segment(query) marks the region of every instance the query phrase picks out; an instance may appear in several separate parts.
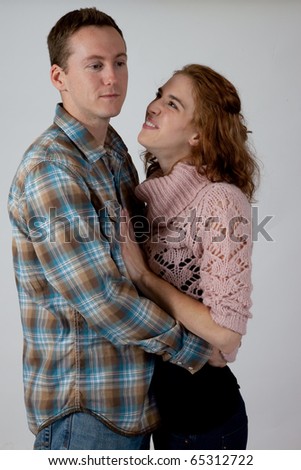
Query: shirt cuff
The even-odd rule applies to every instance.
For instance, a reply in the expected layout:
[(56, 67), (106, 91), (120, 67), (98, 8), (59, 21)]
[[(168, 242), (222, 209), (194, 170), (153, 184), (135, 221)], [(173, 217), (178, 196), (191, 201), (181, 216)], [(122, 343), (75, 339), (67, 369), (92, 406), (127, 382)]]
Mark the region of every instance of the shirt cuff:
[(181, 350), (176, 354), (169, 358), (164, 356), (163, 357), (164, 360), (168, 360), (172, 363), (179, 366), (184, 368), (192, 374), (196, 373), (199, 370), (206, 364), (210, 357), (212, 352), (212, 346), (204, 340), (196, 336), (189, 332), (186, 332), (186, 337)]

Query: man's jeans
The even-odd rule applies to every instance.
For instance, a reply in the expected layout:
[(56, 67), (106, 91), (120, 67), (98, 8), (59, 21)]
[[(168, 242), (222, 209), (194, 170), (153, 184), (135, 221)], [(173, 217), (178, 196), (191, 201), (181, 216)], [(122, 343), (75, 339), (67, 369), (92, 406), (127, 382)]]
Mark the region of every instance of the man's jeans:
[(150, 434), (131, 436), (124, 436), (115, 432), (110, 429), (99, 420), (90, 414), (89, 413), (73, 413), (55, 421), (50, 425), (44, 428), (37, 434), (34, 446), (34, 450), (146, 450), (150, 448)]

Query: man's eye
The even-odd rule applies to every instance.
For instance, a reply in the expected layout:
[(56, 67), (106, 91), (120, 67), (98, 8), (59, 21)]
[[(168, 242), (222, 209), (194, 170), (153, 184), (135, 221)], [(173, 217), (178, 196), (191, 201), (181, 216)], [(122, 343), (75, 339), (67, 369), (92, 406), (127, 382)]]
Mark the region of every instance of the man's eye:
[(96, 63), (97, 64), (92, 64), (88, 67), (90, 68), (91, 68), (91, 69), (96, 71), (101, 69), (102, 68), (102, 64)]
[(128, 64), (124, 61), (118, 61), (117, 64), (118, 67), (122, 67), (127, 65)]
[(157, 94), (155, 95), (156, 99), (160, 99), (162, 95), (161, 94), (159, 91), (155, 93)]

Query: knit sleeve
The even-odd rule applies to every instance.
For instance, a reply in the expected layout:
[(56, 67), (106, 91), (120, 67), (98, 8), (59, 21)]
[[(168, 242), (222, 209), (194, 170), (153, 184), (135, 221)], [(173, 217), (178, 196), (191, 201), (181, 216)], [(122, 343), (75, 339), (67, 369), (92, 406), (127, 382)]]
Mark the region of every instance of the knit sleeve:
[(200, 266), (200, 287), (203, 292), (203, 302), (210, 308), (213, 319), (222, 326), (228, 328), (241, 334), (245, 334), (247, 321), (251, 316), (250, 310), (251, 304), (251, 261), (252, 243), (251, 220), (251, 207), (246, 198), (239, 189), (232, 185), (221, 183), (209, 184), (197, 208), (198, 222), (195, 235), (194, 251)]

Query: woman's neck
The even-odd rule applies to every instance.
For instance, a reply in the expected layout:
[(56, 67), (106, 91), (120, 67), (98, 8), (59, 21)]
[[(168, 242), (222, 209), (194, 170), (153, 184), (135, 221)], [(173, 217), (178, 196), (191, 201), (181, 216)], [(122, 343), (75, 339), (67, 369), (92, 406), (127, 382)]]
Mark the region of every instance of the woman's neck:
[(169, 174), (175, 165), (180, 162), (189, 164), (191, 161), (190, 157), (184, 156), (178, 158), (171, 158), (169, 159), (165, 157), (161, 157), (161, 158), (156, 155), (156, 157), (161, 169), (164, 176)]

